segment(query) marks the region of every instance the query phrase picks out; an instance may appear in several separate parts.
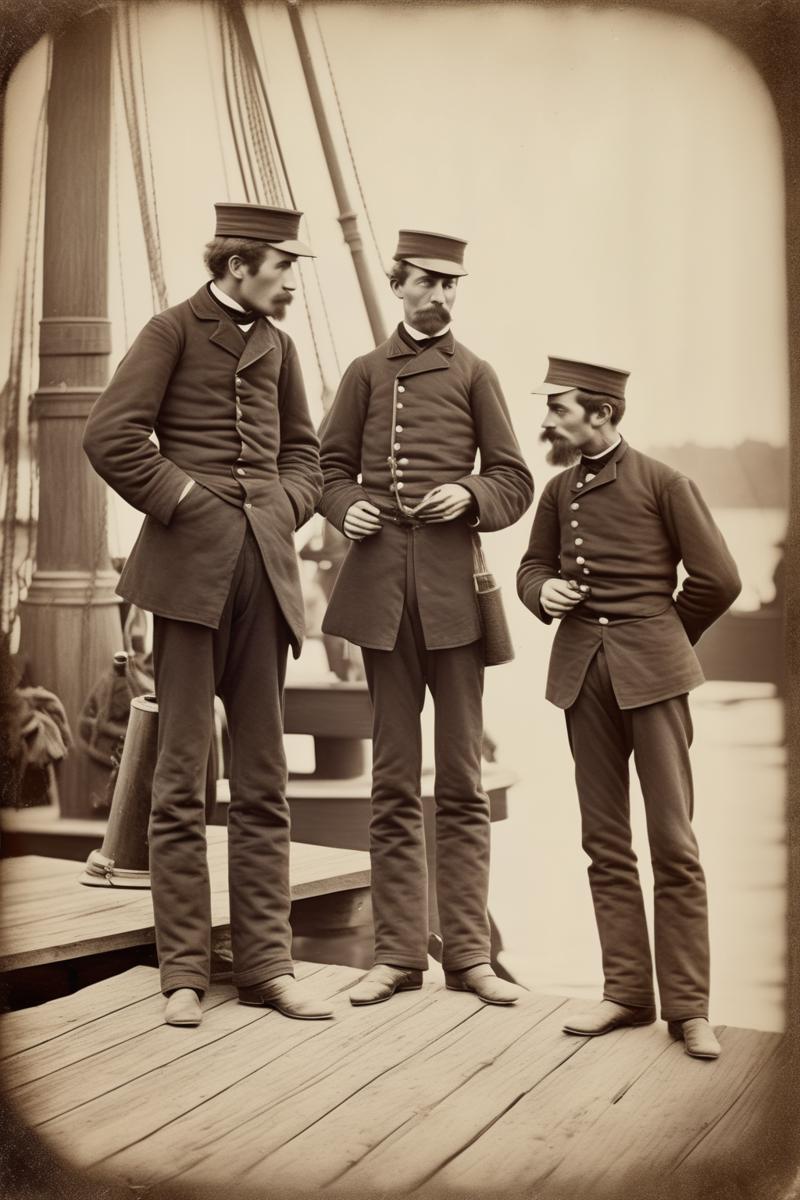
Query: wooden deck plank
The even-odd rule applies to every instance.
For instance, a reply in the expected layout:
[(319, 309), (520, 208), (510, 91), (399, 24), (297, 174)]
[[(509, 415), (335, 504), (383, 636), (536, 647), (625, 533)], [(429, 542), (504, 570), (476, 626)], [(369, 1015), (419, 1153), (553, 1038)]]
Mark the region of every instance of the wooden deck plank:
[[(212, 1099), (301, 1042), (324, 1037), (331, 1022), (291, 1021), (269, 1010), (239, 1005), (233, 999), (212, 1009), (199, 1029), (183, 1030), (163, 1026), (140, 1041), (146, 1063), (127, 1053), (123, 1056), (106, 1055), (102, 1067), (106, 1077), (94, 1087), (94, 1096), (76, 1106), (73, 1099), (66, 1099), (69, 1106), (62, 1114), (37, 1125), (38, 1132), (63, 1154), (68, 1148), (70, 1160), (79, 1167), (94, 1164), (139, 1141), (142, 1171), (155, 1164), (161, 1179), (172, 1172), (172, 1151), (154, 1161), (149, 1150), (152, 1135), (184, 1113)], [(331, 996), (362, 973), (349, 968), (318, 966), (305, 982), (308, 995)], [(221, 1178), (230, 1177), (230, 1160)], [(80, 1076), (75, 1073), (73, 1081), (80, 1085)]]
[[(203, 999), (204, 1021), (198, 1028), (182, 1029), (163, 1025), (163, 997), (151, 996), (140, 1001), (131, 1009), (112, 1013), (59, 1039), (57, 1045), (48, 1044), (21, 1055), (16, 1074), (23, 1080), (10, 1092), (14, 1103), (30, 1123), (37, 1126), (65, 1117), (131, 1082), (222, 1038), (264, 1016), (265, 1010), (237, 1004), (231, 985), (214, 984)], [(323, 969), (318, 964), (303, 964), (297, 978), (306, 978)], [(113, 1095), (107, 1103), (115, 1104)]]
[(782, 1040), (775, 1039), (761, 1045), (755, 1073), (740, 1095), (731, 1097), (731, 1105), (713, 1125), (702, 1132), (674, 1168), (675, 1181), (688, 1187), (690, 1181), (706, 1178), (722, 1164), (730, 1164), (742, 1159), (741, 1148), (749, 1146), (754, 1147), (749, 1168), (758, 1171), (763, 1149), (762, 1124), (775, 1098)]
[[(317, 1129), (324, 1118), (347, 1098), (372, 1084), (374, 1080), (425, 1053), (428, 1046), (474, 1019), (477, 1007), (469, 997), (442, 996), (440, 990), (432, 987), (397, 997), (388, 1012), (384, 1006), (342, 1012), (336, 1027), (328, 1032), (321, 1044), (299, 1046), (278, 1063), (279, 1071), (267, 1070), (225, 1099), (224, 1134), (217, 1123), (213, 1142), (201, 1141), (205, 1151), (181, 1171), (180, 1183), (198, 1183), (210, 1172), (219, 1171), (225, 1158), (233, 1153), (243, 1182), (249, 1168), (257, 1169), (273, 1151), (279, 1153), (288, 1141), (293, 1147), (303, 1141), (303, 1185), (313, 1192), (318, 1185), (318, 1159), (328, 1151), (327, 1134), (312, 1138), (313, 1152), (309, 1157), (305, 1133)], [(345, 1141), (334, 1150), (337, 1164), (347, 1145)], [(180, 1141), (184, 1140), (184, 1123), (178, 1124)]]
[(609, 1105), (592, 1127), (579, 1134), (571, 1143), (570, 1152), (540, 1187), (541, 1197), (565, 1195), (579, 1184), (594, 1197), (616, 1197), (635, 1185), (644, 1167), (652, 1175), (663, 1176), (675, 1169), (690, 1148), (718, 1121), (758, 1072), (764, 1046), (780, 1036), (739, 1029), (723, 1029), (720, 1033), (723, 1055), (715, 1062), (689, 1059), (679, 1044), (669, 1046), (613, 1105)]
[[(138, 1145), (104, 1161), (104, 1168), (122, 1172), (125, 1179), (139, 1183), (152, 1175), (151, 1153), (166, 1153), (170, 1147), (170, 1178), (199, 1183), (225, 1169), (225, 1162), (237, 1161), (237, 1175), (272, 1150), (276, 1150), (380, 1074), (414, 1056), (441, 1035), (470, 1020), (476, 1011), (473, 1003), (442, 994), (438, 988), (426, 987), (422, 991), (399, 994), (390, 1004), (354, 1009), (346, 1001), (338, 1006), (336, 1022), (324, 1029), (322, 1037), (296, 1044), (200, 1108), (191, 1109), (146, 1141), (147, 1156)], [(321, 1143), (316, 1142), (312, 1158), (323, 1149)]]
[[(100, 1056), (105, 1051), (125, 1044), (163, 1025), (164, 999), (155, 980), (156, 991), (110, 1013), (103, 1014), (71, 1031), (71, 1037), (57, 1036), (9, 1059), (4, 1064), (3, 1079), (7, 1089), (21, 1088), (38, 1080), (47, 1080), (47, 1090), (53, 1085), (50, 1077), (76, 1063), (89, 1064), (93, 1072)], [(230, 984), (213, 983), (202, 1000), (204, 1012), (232, 999)], [(44, 1107), (36, 1112), (46, 1112), (49, 1103), (55, 1103), (51, 1095)], [(34, 1094), (30, 1105), (37, 1106)], [(55, 1080), (59, 1088), (64, 1080)], [(20, 1094), (24, 1099), (28, 1092)], [(136, 1052), (135, 1044), (131, 1049)]]
[[(76, 863), (26, 858), (0, 861), (0, 881), (11, 878), (11, 887), (23, 885), (18, 904), (12, 893), (0, 916), (0, 972), (154, 942), (152, 903), (149, 889), (129, 889), (86, 887), (79, 883), (80, 869)], [(369, 856), (365, 852), (293, 843), (290, 865), (290, 881), (293, 900), (364, 887), (369, 885)], [(209, 829), (209, 862), (212, 920), (214, 928), (228, 926), (230, 918), (227, 872), (227, 831), (222, 828)], [(58, 885), (53, 889), (53, 875), (44, 870), (51, 864)]]
[[(391, 1180), (391, 1191), (399, 1193), (415, 1190), (490, 1129), (540, 1083), (562, 1068), (574, 1057), (579, 1057), (586, 1040), (566, 1037), (561, 1029), (567, 1012), (574, 1006), (562, 1003), (529, 1028), (498, 1054), (474, 1057), (472, 1075), (462, 1076), (460, 1084), (440, 1097), (442, 1072), (451, 1079), (449, 1059), (457, 1060), (461, 1047), (456, 1043), (443, 1049), (416, 1078), (418, 1092), (414, 1108), (394, 1132), (383, 1137), (355, 1166), (336, 1179), (337, 1188), (357, 1194), (375, 1187), (378, 1180)], [(395, 1098), (395, 1080), (387, 1079), (383, 1095), (375, 1098), (375, 1109), (391, 1111)], [(495, 1155), (492, 1172), (496, 1176), (498, 1159)], [(341, 1115), (347, 1116), (350, 1107), (346, 1105)]]
[[(264, 1185), (267, 1180), (288, 1182), (302, 1171), (303, 1182), (312, 1193), (344, 1175), (348, 1189), (357, 1164), (399, 1130), (424, 1120), (438, 1102), (455, 1092), (496, 1058), (517, 1046), (521, 1037), (535, 1029), (537, 1039), (542, 1037), (541, 1027), (564, 1002), (558, 997), (531, 994), (516, 1006), (498, 1011), (469, 996), (439, 991), (438, 1005), (455, 1005), (454, 1011), (466, 1013), (457, 1026), (426, 1043), (413, 1057), (407, 1055), (392, 1068), (381, 1058), (370, 1071), (371, 1081), (360, 1082), (358, 1089), (340, 1088), (339, 1102), (326, 1114), (320, 1110), (313, 1081), (294, 1098), (293, 1106), (306, 1114), (306, 1130), (270, 1154), (259, 1129), (252, 1130), (253, 1144), (249, 1154), (241, 1145), (237, 1148), (244, 1183)], [(375, 1178), (368, 1168), (353, 1187), (356, 1194), (375, 1185)], [(555, 1067), (568, 1048), (550, 1057), (549, 1069)]]
[(730, 1028), (722, 1030), (723, 1057), (716, 1064), (690, 1060), (660, 1024), (589, 1040), (561, 1034), (564, 1016), (581, 1002), (530, 993), (515, 1009), (485, 1007), (473, 996), (448, 992), (435, 980), (384, 1005), (354, 1010), (343, 992), (361, 972), (349, 968), (298, 963), (307, 993), (334, 996), (335, 1022), (301, 1022), (237, 1004), (230, 986), (212, 988), (203, 1024), (196, 1030), (163, 1026), (156, 970), (141, 967), (70, 997), (0, 1019), (14, 1085), (10, 1098), (46, 1141), (78, 1167), (141, 1188), (173, 1180), (194, 1195), (216, 1195), (221, 1188), (275, 1194), (384, 1197), (414, 1194), (415, 1200), (510, 1195), (542, 1198), (589, 1196), (594, 1200), (649, 1194), (643, 1179), (678, 1191), (723, 1165), (729, 1172), (757, 1161), (759, 1116), (771, 1089), (780, 1036)]
[[(36, 1046), (60, 1037), (95, 1020), (100, 1016), (126, 1007), (148, 996), (160, 994), (158, 975), (151, 967), (137, 966), (119, 975), (113, 976), (75, 993), (57, 999), (45, 1004), (4, 1014), (0, 1018), (0, 1060), (6, 1060)], [(4, 1064), (3, 1079), (7, 1078)]]
[[(577, 1050), (559, 1069), (542, 1079), (532, 1080), (532, 1086), (476, 1140), (463, 1142), (464, 1148), (437, 1172), (431, 1183), (457, 1193), (466, 1186), (490, 1189), (497, 1179), (498, 1163), (502, 1163), (503, 1180), (508, 1189), (539, 1194), (538, 1187), (569, 1153), (578, 1134), (590, 1127), (617, 1100), (650, 1065), (671, 1048), (662, 1025), (642, 1029), (620, 1030), (599, 1038), (581, 1039), (562, 1034), (562, 1038)], [(562, 1010), (564, 1016), (586, 1006), (573, 1000)]]

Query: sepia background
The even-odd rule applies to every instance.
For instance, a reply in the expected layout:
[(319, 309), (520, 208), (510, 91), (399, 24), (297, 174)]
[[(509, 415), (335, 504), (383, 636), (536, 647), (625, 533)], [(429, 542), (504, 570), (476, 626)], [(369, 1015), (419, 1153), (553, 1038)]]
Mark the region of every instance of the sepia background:
[[(469, 276), (459, 285), (455, 335), (496, 367), (539, 492), (551, 473), (537, 439), (542, 398), (531, 396), (551, 353), (596, 360), (631, 370), (625, 438), (695, 476), (709, 500), (743, 574), (742, 612), (773, 603), (787, 499), (788, 383), (783, 179), (780, 133), (769, 93), (747, 57), (699, 22), (641, 12), (517, 5), (397, 6), (342, 3), (318, 7), (306, 28), (388, 328), (400, 317), (382, 276), (401, 224), (466, 237)], [(528, 538), (530, 514), (514, 528), (486, 539), (487, 556), (504, 589), (517, 657), (486, 675), (486, 722), (503, 764), (518, 774), (507, 821), (494, 824), (491, 911), (504, 937), (504, 963), (530, 987), (571, 995), (597, 996), (601, 975), (563, 716), (543, 700), (551, 632), (534, 621), (514, 596), (514, 573)], [(222, 42), (210, 4), (168, 2), (137, 7), (129, 35), (146, 107), (147, 190), (165, 288), (154, 296), (118, 69), (114, 73), (109, 299), (115, 362), (155, 308), (190, 295), (203, 282), (202, 247), (212, 232), (214, 200), (242, 199), (232, 147), (222, 134), (225, 106)], [(694, 694), (696, 825), (709, 884), (712, 945), (712, 1021), (761, 1029), (781, 1029), (785, 941), (784, 743), (781, 704), (773, 683), (710, 680)], [(351, 358), (371, 348), (370, 330), (346, 248), (286, 12), (280, 5), (253, 3), (246, 9), (292, 184), (318, 262), (302, 268), (306, 294), (291, 310), (284, 326), (298, 344), (315, 416)], [(36, 387), (35, 325), (41, 277), (41, 238), (30, 217), (41, 168), (41, 114), (47, 81), (48, 47), (43, 41), (21, 60), (6, 93), (0, 228), (0, 286), (7, 297), (23, 289), (31, 304), (22, 370), (28, 392)], [(109, 494), (109, 544), (114, 556), (128, 553), (141, 518)], [(316, 677), (325, 669), (321, 645), (311, 641), (291, 677)], [(650, 878), (640, 799), (633, 794), (637, 843), (647, 890)], [(11, 360), (14, 326), (0, 326), (0, 364)], [(302, 770), (309, 747), (292, 738), (289, 763)], [(23, 473), (20, 494), (36, 498)]]

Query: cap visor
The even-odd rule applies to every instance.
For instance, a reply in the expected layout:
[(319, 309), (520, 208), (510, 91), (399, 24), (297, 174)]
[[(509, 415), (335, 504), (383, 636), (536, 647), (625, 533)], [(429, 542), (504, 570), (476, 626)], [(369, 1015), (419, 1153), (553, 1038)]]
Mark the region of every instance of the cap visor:
[(459, 277), (467, 275), (467, 273), (463, 266), (453, 261), (421, 258), (416, 257), (412, 258), (406, 258), (402, 260), (407, 262), (422, 269), (446, 276)]
[(576, 384), (564, 385), (543, 383), (538, 387), (532, 390), (532, 394), (550, 395), (559, 394), (574, 390), (579, 386)]
[(268, 242), (273, 248), (293, 254), (299, 257), (317, 257), (309, 246), (299, 241), (282, 241), (280, 242)]

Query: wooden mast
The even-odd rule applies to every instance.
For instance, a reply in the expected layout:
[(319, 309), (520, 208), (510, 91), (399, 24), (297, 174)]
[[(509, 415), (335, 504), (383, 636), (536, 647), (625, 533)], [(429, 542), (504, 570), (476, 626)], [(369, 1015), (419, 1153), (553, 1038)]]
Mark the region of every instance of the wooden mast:
[(376, 345), (385, 340), (386, 333), (371, 274), (365, 257), (356, 214), (352, 207), (334, 145), (303, 26), (299, 8), (299, 0), (287, 0), (288, 13), (295, 39), (322, 147), (339, 210), (338, 219), (342, 228), (344, 239), (349, 247), (371, 329)]
[[(32, 680), (54, 691), (63, 702), (74, 736), (82, 703), (122, 642), (117, 598), (113, 595), (118, 575), (111, 569), (106, 537), (106, 489), (82, 453), (81, 436), (89, 409), (107, 381), (111, 343), (107, 306), (108, 215), (111, 103), (111, 13), (97, 10), (66, 28), (54, 41), (52, 72), (48, 101), (48, 132), (43, 269), (43, 314), (39, 340), (40, 376), (32, 413), (38, 424), (39, 504), (36, 569), (27, 595), (20, 607), (21, 649), (30, 662)], [(75, 746), (59, 771), (61, 816), (92, 816), (85, 755)]]

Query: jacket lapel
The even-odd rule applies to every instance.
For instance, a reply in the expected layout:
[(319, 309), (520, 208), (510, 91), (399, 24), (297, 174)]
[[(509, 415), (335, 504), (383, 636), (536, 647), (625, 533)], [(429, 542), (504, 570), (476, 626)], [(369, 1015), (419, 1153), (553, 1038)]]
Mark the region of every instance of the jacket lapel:
[(224, 316), (220, 309), (210, 297), (205, 286), (189, 299), (189, 303), (193, 313), (198, 319), (215, 323), (215, 328), (209, 333), (209, 340), (220, 346), (239, 359), (245, 346), (244, 337), (234, 323)]
[(581, 478), (582, 469), (579, 464), (572, 469), (573, 477), (570, 483), (570, 492), (583, 494), (617, 480), (617, 464), (623, 457), (627, 449), (627, 445), (623, 440), (612, 458), (590, 481), (584, 481), (581, 487), (577, 486)]
[(407, 345), (395, 330), (388, 342), (387, 357), (398, 359), (403, 356), (408, 360), (399, 368), (398, 377), (406, 377), (421, 373), (450, 368), (451, 360), (456, 345), (451, 331), (438, 344), (416, 353)]
[(195, 316), (201, 320), (215, 323), (215, 327), (209, 335), (209, 340), (232, 354), (238, 360), (238, 370), (244, 370), (277, 346), (277, 337), (271, 325), (266, 318), (257, 318), (248, 338), (245, 337), (235, 323), (227, 318), (209, 295), (206, 288), (202, 287), (188, 302)]
[(242, 351), (240, 347), (239, 371), (243, 371), (275, 348), (277, 339), (272, 327), (265, 318), (258, 318)]

